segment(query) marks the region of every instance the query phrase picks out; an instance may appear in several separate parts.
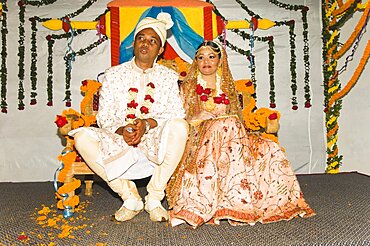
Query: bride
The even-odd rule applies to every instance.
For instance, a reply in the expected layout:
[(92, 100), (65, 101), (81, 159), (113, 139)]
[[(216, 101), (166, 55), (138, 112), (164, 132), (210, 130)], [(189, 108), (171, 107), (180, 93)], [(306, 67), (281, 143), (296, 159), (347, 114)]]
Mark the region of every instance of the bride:
[(235, 86), (229, 69), (226, 55), (224, 49), (218, 44), (212, 41), (206, 41), (198, 47), (193, 63), (187, 76), (181, 86), (181, 90), (187, 115), (186, 119), (190, 126), (189, 139), (182, 159), (175, 172), (172, 176), (166, 190), (170, 209), (170, 222), (172, 227), (185, 222), (195, 228), (205, 223), (220, 224), (220, 220), (226, 220), (233, 225), (244, 224), (267, 223), (291, 219), (298, 216), (307, 217), (316, 215), (306, 202), (296, 177), (284, 152), (278, 144), (270, 140), (263, 138), (257, 133), (247, 133), (241, 119)]

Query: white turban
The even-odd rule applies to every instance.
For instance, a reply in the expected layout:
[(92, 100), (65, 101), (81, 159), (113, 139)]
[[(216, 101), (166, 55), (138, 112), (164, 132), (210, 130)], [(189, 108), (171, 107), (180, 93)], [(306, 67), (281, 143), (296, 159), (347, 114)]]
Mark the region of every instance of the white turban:
[(157, 33), (160, 38), (162, 47), (163, 47), (167, 37), (167, 30), (171, 28), (174, 24), (171, 18), (170, 14), (169, 14), (165, 12), (162, 12), (158, 14), (156, 19), (151, 17), (147, 17), (142, 19), (137, 25), (135, 30), (134, 37), (142, 30), (147, 28), (151, 28)]

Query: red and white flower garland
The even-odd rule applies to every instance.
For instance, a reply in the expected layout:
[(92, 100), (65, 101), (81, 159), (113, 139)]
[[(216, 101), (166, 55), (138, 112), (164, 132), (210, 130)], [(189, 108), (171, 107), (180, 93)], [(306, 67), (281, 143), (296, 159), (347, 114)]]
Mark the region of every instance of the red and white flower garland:
[[(199, 74), (197, 78), (198, 83), (197, 83), (195, 91), (200, 96), (200, 100), (204, 102), (207, 102), (210, 98), (212, 93), (212, 89), (210, 88), (205, 88), (207, 84), (207, 82), (203, 79), (201, 75)], [(225, 93), (222, 93), (217, 96), (212, 97), (214, 103), (219, 104), (223, 104), (227, 105), (231, 104)], [(215, 91), (216, 89), (216, 95), (220, 90), (220, 83), (221, 79), (217, 74), (216, 77), (216, 86)]]
[(138, 89), (136, 88), (130, 88), (129, 91), (127, 107), (126, 122), (132, 124), (136, 118), (142, 118), (147, 114), (148, 114), (154, 102), (153, 96), (154, 94), (155, 85), (151, 82), (146, 85), (146, 91), (144, 101), (139, 109), (138, 115), (137, 112), (137, 107), (140, 105), (137, 103), (137, 99)]

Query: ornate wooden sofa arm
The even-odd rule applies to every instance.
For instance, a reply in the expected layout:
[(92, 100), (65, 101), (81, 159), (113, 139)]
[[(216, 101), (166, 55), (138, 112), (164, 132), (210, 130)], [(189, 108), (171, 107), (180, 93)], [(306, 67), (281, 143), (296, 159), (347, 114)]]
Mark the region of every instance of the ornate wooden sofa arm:
[(256, 109), (256, 102), (253, 96), (255, 89), (251, 80), (236, 80), (235, 84), (240, 100), (241, 98), (243, 120), (248, 131), (254, 132), (259, 131), (263, 136), (272, 140), (278, 143), (278, 138), (277, 136), (280, 125), (279, 126), (280, 113), (276, 110), (272, 110), (268, 108), (260, 108)]

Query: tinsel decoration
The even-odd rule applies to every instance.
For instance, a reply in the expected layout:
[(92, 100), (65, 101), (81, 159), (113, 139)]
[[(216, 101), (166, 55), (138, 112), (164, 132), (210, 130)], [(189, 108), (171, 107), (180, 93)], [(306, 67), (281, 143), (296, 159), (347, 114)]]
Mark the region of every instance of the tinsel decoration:
[(7, 106), (8, 108), (7, 99), (7, 77), (8, 73), (6, 64), (7, 56), (7, 36), (8, 32), (7, 25), (7, 0), (1, 0), (3, 12), (2, 11), (1, 22), (1, 39), (2, 43), (1, 52), (1, 72), (0, 76), (1, 78), (1, 112), (3, 113), (7, 113)]

